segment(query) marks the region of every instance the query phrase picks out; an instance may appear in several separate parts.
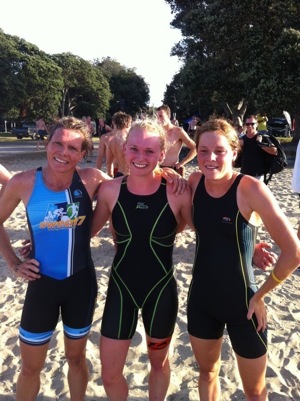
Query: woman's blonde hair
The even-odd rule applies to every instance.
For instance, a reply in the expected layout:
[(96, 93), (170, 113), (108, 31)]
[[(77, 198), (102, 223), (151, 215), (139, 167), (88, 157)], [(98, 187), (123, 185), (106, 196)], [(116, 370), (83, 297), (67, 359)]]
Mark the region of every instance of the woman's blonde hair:
[(127, 140), (133, 130), (137, 128), (144, 129), (148, 132), (157, 134), (160, 140), (161, 148), (161, 150), (166, 150), (166, 135), (164, 130), (160, 123), (155, 119), (153, 118), (147, 117), (144, 119), (139, 119), (134, 121), (131, 126), (128, 132), (127, 136)]

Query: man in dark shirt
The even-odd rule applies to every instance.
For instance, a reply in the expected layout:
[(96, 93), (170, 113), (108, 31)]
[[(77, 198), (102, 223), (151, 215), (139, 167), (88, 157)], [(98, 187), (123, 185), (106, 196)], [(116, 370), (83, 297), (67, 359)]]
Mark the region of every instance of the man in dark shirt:
[(246, 134), (240, 138), (240, 142), (242, 150), (241, 173), (245, 174), (250, 175), (262, 181), (264, 177), (264, 152), (268, 153), (272, 155), (277, 155), (277, 148), (274, 146), (270, 146), (266, 144), (266, 146), (262, 146), (262, 135), (257, 132), (257, 121), (256, 116), (250, 115), (245, 119)]

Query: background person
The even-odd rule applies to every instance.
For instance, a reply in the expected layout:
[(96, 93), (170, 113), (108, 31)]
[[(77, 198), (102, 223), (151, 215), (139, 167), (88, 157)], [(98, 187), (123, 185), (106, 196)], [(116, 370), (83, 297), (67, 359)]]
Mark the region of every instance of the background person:
[(190, 136), (190, 137), (194, 139), (194, 138), (196, 131), (197, 126), (201, 125), (201, 121), (199, 116), (194, 115), (188, 125), (188, 133)]
[[(227, 121), (215, 119), (203, 124), (198, 132), (197, 145), (197, 154), (200, 172), (193, 173), (189, 178), (189, 185), (192, 191), (193, 217), (197, 240), (192, 282), (190, 286), (188, 304), (188, 328), (191, 343), (200, 371), (198, 386), (201, 401), (219, 401), (221, 397), (220, 383), (218, 378), (221, 365), (220, 359), (224, 330), (226, 326), (235, 355), (245, 394), (247, 401), (267, 401), (267, 395), (265, 379), (267, 361), (267, 316), (263, 298), (291, 274), (299, 266), (300, 254), (300, 244), (295, 232), (270, 191), (266, 185), (252, 177), (235, 172), (232, 166), (237, 155), (239, 144), (235, 129)], [(257, 289), (252, 267), (252, 257), (258, 227), (262, 222), (281, 251), (274, 269), (261, 286)]]
[(260, 134), (265, 135), (263, 134), (268, 134), (267, 124), (268, 120), (268, 118), (265, 112), (264, 112), (257, 115), (257, 121), (258, 125), (257, 126), (257, 130)]
[(97, 155), (96, 166), (98, 169), (102, 169), (103, 163), (106, 162), (107, 158), (107, 156), (108, 144), (115, 134), (116, 132), (114, 128), (113, 130), (105, 134), (102, 134), (99, 139), (99, 144), (98, 151)]
[(241, 168), (240, 172), (254, 177), (260, 180), (264, 180), (265, 164), (265, 153), (273, 155), (277, 155), (277, 148), (274, 146), (261, 146), (262, 140), (262, 135), (257, 132), (257, 119), (253, 114), (245, 118), (245, 126), (246, 130), (245, 134), (240, 139), (241, 150), (242, 154), (241, 161)]
[[(94, 266), (91, 257), (90, 243), (92, 212), (92, 202), (101, 182), (109, 177), (97, 169), (76, 167), (84, 157), (90, 144), (88, 130), (85, 123), (72, 117), (65, 117), (54, 124), (50, 129), (46, 147), (47, 159), (46, 165), (37, 169), (31, 169), (14, 175), (10, 180), (0, 200), (0, 252), (14, 275), (28, 281), (28, 285), (23, 308), (19, 333), (22, 364), (16, 387), (16, 401), (35, 400), (39, 391), (40, 383), (40, 373), (43, 367), (52, 334), (61, 314), (64, 331), (65, 355), (69, 365), (68, 378), (71, 401), (84, 401), (88, 377), (88, 369), (85, 357), (86, 343), (92, 321), (97, 292), (97, 286)], [(11, 245), (4, 223), (14, 211), (20, 201), (24, 203), (31, 235), (32, 253), (28, 259), (20, 260)]]
[(125, 160), (124, 149), (126, 138), (132, 122), (132, 117), (128, 114), (121, 111), (114, 114), (112, 120), (113, 129), (114, 133), (113, 137), (107, 143), (107, 150), (106, 154), (107, 158), (106, 162), (107, 164), (107, 172), (110, 177), (115, 177), (128, 174), (129, 168)]
[(36, 149), (39, 150), (41, 144), (45, 145), (45, 139), (47, 136), (47, 127), (45, 122), (43, 118), (41, 116), (36, 122), (36, 129), (38, 136), (37, 144)]
[[(183, 128), (173, 125), (170, 119), (171, 117), (171, 111), (168, 105), (162, 105), (156, 109), (156, 115), (158, 120), (163, 127), (166, 134), (167, 145), (165, 158), (160, 167), (170, 167), (176, 170), (180, 175), (184, 176), (184, 165), (190, 161), (193, 160), (196, 155), (196, 148), (195, 143), (183, 129)], [(180, 152), (184, 144), (189, 150), (185, 157), (179, 161)]]
[(89, 134), (90, 146), (89, 146), (87, 151), (86, 158), (87, 163), (91, 163), (93, 159), (93, 151), (94, 147), (93, 142), (93, 137), (95, 130), (95, 126), (93, 123), (91, 116), (87, 116), (85, 119), (86, 124), (88, 128)]
[(99, 122), (97, 131), (98, 133), (99, 139), (100, 139), (102, 135), (106, 134), (112, 131), (112, 128), (107, 124), (103, 118), (99, 118), (98, 122)]

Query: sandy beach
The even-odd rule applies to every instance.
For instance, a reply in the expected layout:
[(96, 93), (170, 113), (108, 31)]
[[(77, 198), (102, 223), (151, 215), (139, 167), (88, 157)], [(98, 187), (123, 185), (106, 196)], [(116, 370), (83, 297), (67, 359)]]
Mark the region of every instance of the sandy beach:
[[(266, 297), (269, 325), (269, 360), (267, 372), (267, 383), (270, 401), (300, 401), (300, 299), (299, 295), (300, 279), (300, 269)], [(186, 303), (193, 261), (195, 237), (192, 230), (188, 229), (177, 236), (174, 257), (179, 297), (179, 310), (176, 327), (171, 347), (170, 358), (172, 374), (167, 401), (199, 401), (197, 387), (198, 369), (190, 347), (186, 324)], [(4, 260), (0, 258), (0, 401), (14, 401), (16, 381), (20, 368), (20, 356), (18, 342), (18, 330), (21, 312), (27, 284), (21, 279), (14, 278), (6, 266)], [(100, 367), (98, 347), (100, 327), (110, 267), (114, 253), (113, 242), (106, 226), (98, 237), (92, 239), (92, 252), (97, 274), (99, 289), (94, 321), (87, 347), (87, 357), (90, 373), (90, 378), (86, 395), (86, 401), (102, 401), (106, 399), (100, 376)], [(47, 359), (41, 377), (41, 389), (37, 401), (70, 401), (66, 377), (67, 367), (63, 351), (63, 338), (61, 322), (58, 323), (57, 329), (51, 341)], [(148, 401), (147, 386), (148, 365), (144, 332), (140, 321), (138, 329), (133, 339), (126, 363), (125, 372), (130, 388), (130, 401)], [(222, 392), (222, 401), (245, 401), (233, 352), (227, 335), (225, 335), (222, 351), (222, 366), (220, 376)], [(299, 198), (290, 188), (292, 164), (287, 169), (273, 177), (269, 186), (296, 230), (300, 219)], [(13, 173), (33, 167), (37, 167), (45, 163), (45, 151), (35, 151), (34, 153), (1, 157), (0, 162)], [(21, 245), (21, 241), (29, 237), (23, 205), (19, 205), (13, 214), (6, 223), (13, 245), (17, 250)], [(261, 283), (269, 273), (256, 269), (257, 284)], [(187, 166), (187, 175), (197, 168), (196, 161)], [(271, 242), (267, 233), (261, 227), (260, 238)], [(276, 245), (272, 249), (277, 252)]]

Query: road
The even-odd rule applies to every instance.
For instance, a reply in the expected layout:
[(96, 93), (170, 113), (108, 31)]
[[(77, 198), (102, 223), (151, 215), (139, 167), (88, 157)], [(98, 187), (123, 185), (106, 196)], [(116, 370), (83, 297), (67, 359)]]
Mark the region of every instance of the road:
[[(36, 152), (36, 141), (23, 139), (24, 140), (17, 140), (12, 142), (10, 141), (4, 142), (6, 141), (0, 142), (0, 157), (2, 156), (1, 155), (14, 154), (20, 154)], [(94, 150), (98, 149), (98, 141), (94, 143)], [(44, 151), (43, 147), (42, 146), (40, 152)]]
[(36, 142), (31, 140), (32, 141), (26, 140), (16, 140), (18, 141), (10, 142), (0, 142), (0, 155), (6, 155), (9, 153), (15, 154), (28, 153), (32, 153), (36, 148)]

